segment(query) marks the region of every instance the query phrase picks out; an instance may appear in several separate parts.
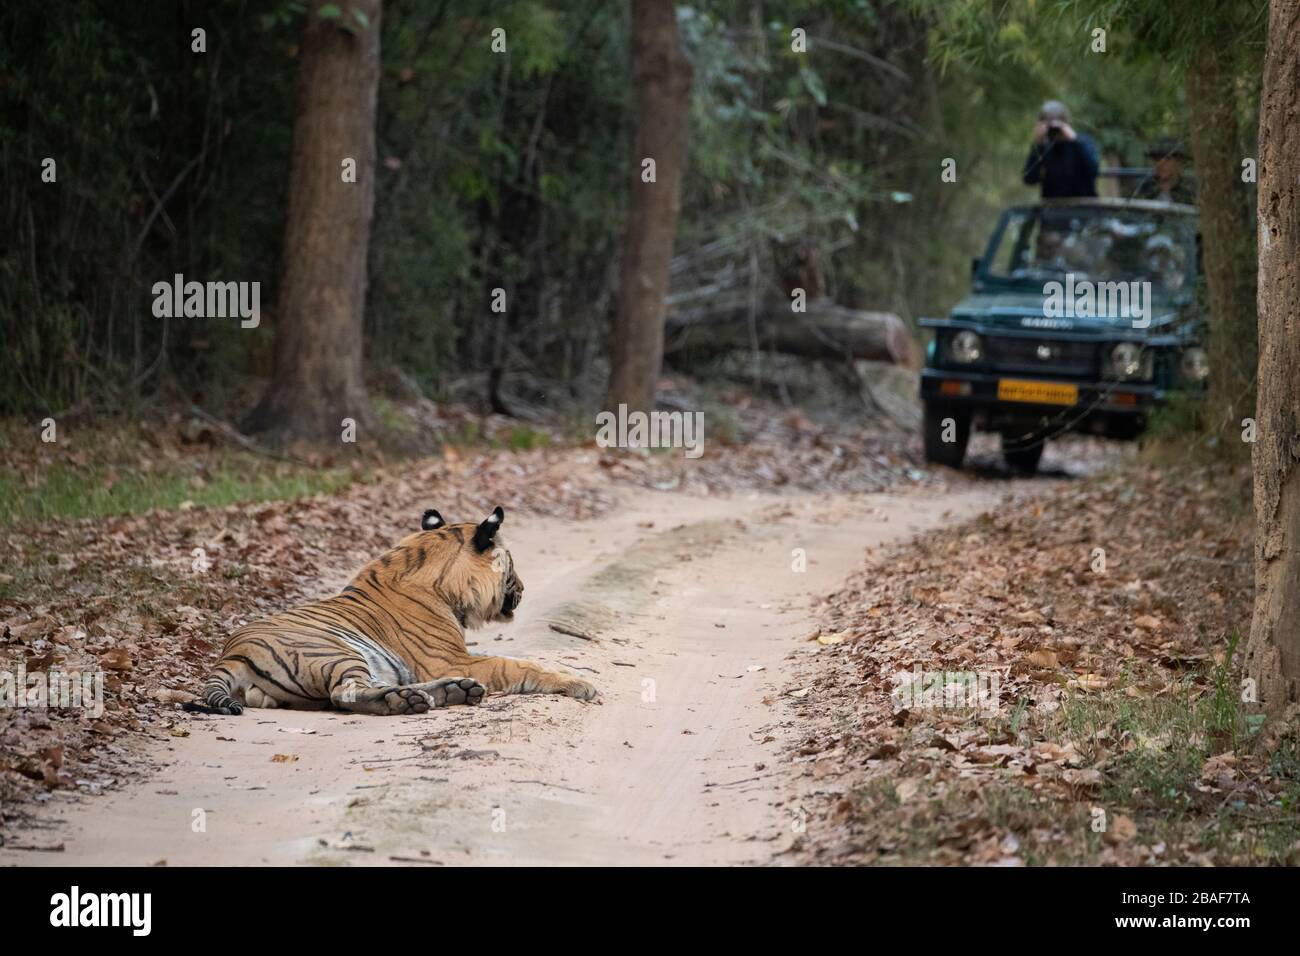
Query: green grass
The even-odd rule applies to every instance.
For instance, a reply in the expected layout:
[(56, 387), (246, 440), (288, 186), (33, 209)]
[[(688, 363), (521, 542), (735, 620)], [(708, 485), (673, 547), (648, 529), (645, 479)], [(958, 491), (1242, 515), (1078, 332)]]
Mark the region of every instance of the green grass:
[(419, 423), (408, 414), (397, 404), (379, 395), (372, 396), (371, 402), (380, 433), (391, 441), (418, 441), (422, 435), (422, 429)]
[(352, 483), (351, 473), (341, 469), (318, 471), (302, 469), (285, 474), (264, 471), (250, 473), (237, 462), (226, 462), (199, 483), (183, 468), (147, 473), (130, 473), (114, 467), (55, 464), (42, 471), (34, 486), (8, 470), (0, 471), (0, 526), (22, 526), (57, 517), (76, 518), (136, 514), (155, 509), (175, 509), (188, 500), (198, 506), (222, 506), (235, 503), (285, 499), (337, 491)]
[(81, 518), (139, 514), (154, 509), (173, 510), (190, 501), (194, 506), (218, 507), (238, 503), (288, 499), (341, 490), (359, 478), (356, 472), (348, 466), (319, 467), (277, 460), (239, 449), (149, 441), (143, 424), (104, 425), (61, 436), (59, 445), (41, 445), (34, 430), (13, 422), (0, 423), (0, 440), (13, 453), (0, 466), (0, 527), (24, 527), (55, 518)]
[(1225, 663), (1212, 667), (1208, 694), (1189, 679), (1170, 695), (1129, 697), (1119, 689), (1105, 694), (1073, 697), (1065, 700), (1047, 736), (1060, 742), (1071, 741), (1085, 758), (1102, 755), (1103, 784), (1097, 800), (1110, 814), (1125, 813), (1138, 823), (1141, 842), (1192, 845), (1220, 851), (1219, 862), (1291, 864), (1300, 830), (1300, 746), (1288, 741), (1269, 757), (1269, 774), (1280, 783), (1280, 794), (1270, 802), (1249, 804), (1239, 794), (1206, 792), (1201, 775), (1207, 761), (1218, 754), (1250, 755), (1255, 745), (1261, 718), (1241, 712), (1238, 676), (1230, 665), (1240, 637), (1235, 632), (1229, 640)]
[[(890, 777), (871, 778), (853, 792), (856, 819), (866, 832), (861, 845), (884, 863), (950, 863), (965, 857), (971, 836), (992, 829), (1018, 835), (1020, 858), (1029, 865), (1091, 865), (1107, 847), (1103, 834), (1092, 831), (1092, 809), (1102, 808), (1110, 821), (1124, 814), (1138, 827), (1134, 842), (1148, 848), (1166, 844), (1162, 860), (1185, 863), (1209, 859), (1220, 865), (1295, 865), (1300, 859), (1300, 739), (1286, 738), (1270, 755), (1259, 752), (1261, 717), (1242, 711), (1238, 670), (1231, 666), (1240, 636), (1234, 633), (1227, 643), (1225, 661), (1155, 697), (1149, 690), (1158, 674), (1125, 673), (1119, 685), (1103, 693), (1069, 695), (1055, 712), (1031, 729), (1024, 726), (1037, 720), (1018, 702), (997, 736), (1074, 745), (1083, 766), (1100, 770), (1101, 782), (1095, 790), (1072, 798), (1027, 786), (1025, 778), (1009, 771), (982, 782), (976, 794), (943, 788), (928, 779), (904, 807)], [(1207, 761), (1221, 754), (1234, 755), (1240, 790), (1202, 778)], [(1260, 788), (1260, 764), (1266, 765), (1267, 791)], [(1128, 685), (1142, 688), (1136, 697), (1125, 692)], [(902, 776), (915, 776), (920, 768), (911, 768)]]
[(517, 424), (489, 438), (479, 422), (470, 420), (452, 429), (448, 429), (441, 439), (445, 444), (463, 448), (485, 448), (493, 450), (528, 451), (549, 447), (552, 443), (551, 435), (545, 431), (526, 424)]
[(510, 429), (506, 438), (506, 445), (512, 450), (520, 451), (546, 447), (550, 444), (550, 436), (545, 432), (534, 429), (526, 425), (519, 425)]

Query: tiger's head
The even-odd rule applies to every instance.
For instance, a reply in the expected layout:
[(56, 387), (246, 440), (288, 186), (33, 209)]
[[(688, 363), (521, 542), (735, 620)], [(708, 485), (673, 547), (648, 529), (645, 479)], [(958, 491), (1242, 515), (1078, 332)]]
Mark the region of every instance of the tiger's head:
[(512, 556), (498, 533), (504, 518), (503, 508), (498, 507), (481, 522), (448, 524), (436, 510), (426, 510), (421, 520), (420, 531), (402, 540), (394, 550), (380, 560), (389, 574), (390, 582), (413, 594), (431, 593), (451, 609), (464, 629), (475, 628), (492, 621), (509, 621), (521, 601), (524, 587), (515, 570)]

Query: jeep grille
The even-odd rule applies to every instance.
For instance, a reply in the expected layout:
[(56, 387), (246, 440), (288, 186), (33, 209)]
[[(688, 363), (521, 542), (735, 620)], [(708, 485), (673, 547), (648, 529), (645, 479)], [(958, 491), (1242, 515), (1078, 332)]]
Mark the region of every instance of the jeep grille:
[(1099, 368), (1097, 347), (1094, 343), (1014, 337), (986, 337), (986, 363), (995, 370), (1018, 371), (1039, 371), (1049, 373), (1096, 377)]

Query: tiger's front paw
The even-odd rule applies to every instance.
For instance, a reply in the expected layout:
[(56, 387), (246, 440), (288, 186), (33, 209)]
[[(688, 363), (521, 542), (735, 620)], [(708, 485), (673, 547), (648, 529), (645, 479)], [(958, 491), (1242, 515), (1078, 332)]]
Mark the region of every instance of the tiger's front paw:
[(431, 707), (436, 708), (459, 705), (478, 705), (486, 695), (486, 687), (475, 679), (466, 677), (448, 677), (416, 686), (429, 702)]
[(573, 677), (564, 687), (561, 692), (566, 695), (581, 700), (591, 700), (598, 696), (598, 691), (594, 686), (587, 682)]

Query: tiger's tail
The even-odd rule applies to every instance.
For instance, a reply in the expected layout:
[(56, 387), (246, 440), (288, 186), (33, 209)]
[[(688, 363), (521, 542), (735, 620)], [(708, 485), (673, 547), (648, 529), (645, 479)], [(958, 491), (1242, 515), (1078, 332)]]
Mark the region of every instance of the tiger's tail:
[(225, 715), (241, 715), (245, 705), (231, 696), (231, 687), (229, 675), (219, 671), (213, 673), (206, 682), (199, 700), (183, 704), (183, 710), (190, 712)]

